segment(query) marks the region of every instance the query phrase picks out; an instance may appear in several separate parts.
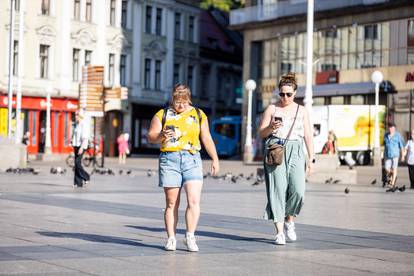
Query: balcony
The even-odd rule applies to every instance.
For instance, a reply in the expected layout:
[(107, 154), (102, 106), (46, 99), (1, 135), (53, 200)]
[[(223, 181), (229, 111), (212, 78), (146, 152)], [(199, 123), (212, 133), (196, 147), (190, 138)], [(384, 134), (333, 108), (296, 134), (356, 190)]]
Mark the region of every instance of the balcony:
[[(248, 7), (231, 11), (230, 16), (230, 25), (239, 25), (248, 23), (268, 21), (290, 16), (303, 15), (307, 12), (307, 0), (291, 0), (289, 1), (284, 1), (279, 3), (266, 5), (260, 5)], [(356, 6), (367, 6), (390, 2), (390, 0), (315, 0), (314, 7), (315, 13), (320, 12)]]

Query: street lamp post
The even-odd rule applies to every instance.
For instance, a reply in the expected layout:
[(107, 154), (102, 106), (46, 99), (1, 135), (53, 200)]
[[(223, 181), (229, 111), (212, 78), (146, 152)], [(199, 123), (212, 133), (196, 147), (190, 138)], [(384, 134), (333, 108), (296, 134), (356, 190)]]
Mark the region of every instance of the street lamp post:
[(9, 62), (8, 73), (8, 112), (7, 135), (10, 140), (12, 137), (12, 127), (11, 129), (12, 121), (12, 113), (13, 91), (13, 55), (14, 33), (14, 0), (10, 0), (10, 12), (9, 33), (9, 54), (8, 58)]
[[(305, 96), (304, 103), (310, 117), (312, 115), (313, 93), (312, 89), (313, 63), (313, 36), (314, 14), (314, 0), (308, 0), (307, 11), (307, 40), (306, 48), (307, 46), (306, 57), (306, 83)], [(310, 121), (311, 125), (312, 123), (311, 119)]]
[(246, 135), (243, 159), (245, 163), (249, 163), (252, 162), (253, 158), (252, 145), (252, 94), (254, 89), (255, 91), (256, 87), (256, 83), (254, 80), (250, 79), (245, 82), (245, 87), (248, 91), (248, 107), (247, 118)]
[(51, 116), (50, 118), (51, 112), (51, 102), (50, 95), (52, 91), (52, 88), (49, 86), (47, 89), (47, 96), (46, 103), (47, 107), (46, 116), (46, 129), (45, 148), (45, 152), (46, 154), (50, 154), (51, 152)]
[(371, 80), (375, 83), (375, 115), (374, 136), (375, 134), (374, 141), (374, 166), (377, 166), (381, 164), (380, 151), (380, 143), (379, 122), (378, 114), (379, 104), (379, 87), (383, 80), (383, 74), (379, 71), (374, 71), (371, 76)]
[(23, 68), (24, 64), (23, 62), (24, 56), (23, 58), (24, 42), (24, 24), (25, 0), (20, 0), (19, 15), (19, 33), (18, 48), (18, 52), (19, 58), (18, 56), (17, 74), (18, 76), (17, 81), (16, 108), (16, 126), (15, 139), (16, 143), (21, 143), (23, 134), (22, 129), (23, 131), (21, 116), (22, 87)]

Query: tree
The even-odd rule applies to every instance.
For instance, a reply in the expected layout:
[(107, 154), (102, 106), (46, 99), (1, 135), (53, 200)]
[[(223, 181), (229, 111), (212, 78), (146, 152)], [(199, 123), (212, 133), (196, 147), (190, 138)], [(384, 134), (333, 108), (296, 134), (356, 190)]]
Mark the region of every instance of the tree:
[(224, 11), (228, 12), (232, 9), (238, 8), (242, 6), (244, 4), (245, 0), (203, 0), (201, 3), (201, 8), (206, 9), (207, 9), (211, 6)]

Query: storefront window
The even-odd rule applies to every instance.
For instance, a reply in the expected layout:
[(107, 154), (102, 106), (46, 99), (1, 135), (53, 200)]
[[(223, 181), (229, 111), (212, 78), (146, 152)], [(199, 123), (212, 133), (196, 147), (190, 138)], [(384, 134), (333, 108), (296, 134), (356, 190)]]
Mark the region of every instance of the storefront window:
[(335, 96), (331, 97), (331, 105), (340, 105), (344, 104), (344, 96)]
[(32, 143), (30, 144), (34, 145), (37, 145), (37, 131), (36, 133), (37, 127), (37, 112), (33, 111), (31, 111), (32, 115), (32, 132), (31, 130)]
[(350, 104), (353, 105), (363, 105), (364, 103), (364, 96), (362, 95), (352, 95), (350, 98)]
[(66, 112), (64, 114), (64, 128), (63, 126), (64, 132), (64, 145), (65, 147), (69, 145), (70, 141), (70, 135), (67, 134), (69, 134), (68, 129), (70, 129), (71, 125), (69, 123), (69, 114), (70, 113)]
[(57, 112), (52, 113), (54, 114), (54, 118), (53, 129), (54, 133), (53, 136), (54, 140), (53, 138), (53, 145), (51, 146), (56, 147), (58, 144), (58, 134), (59, 118), (59, 113)]
[(414, 20), (409, 20), (408, 23), (408, 29), (407, 46), (407, 64), (414, 64)]
[(325, 105), (325, 98), (323, 97), (314, 97), (313, 100), (313, 105), (317, 106), (324, 105)]

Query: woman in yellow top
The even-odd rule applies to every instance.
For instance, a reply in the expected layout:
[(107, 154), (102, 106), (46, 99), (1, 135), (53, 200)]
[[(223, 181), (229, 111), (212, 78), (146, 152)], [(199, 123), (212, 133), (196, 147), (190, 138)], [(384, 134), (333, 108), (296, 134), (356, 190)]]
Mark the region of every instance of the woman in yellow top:
[(199, 250), (195, 240), (194, 233), (197, 226), (200, 213), (200, 201), (203, 177), (202, 170), (202, 161), (199, 152), (201, 148), (200, 138), (204, 145), (207, 152), (212, 159), (211, 174), (216, 175), (219, 170), (219, 162), (214, 143), (211, 137), (207, 118), (203, 111), (192, 106), (190, 88), (185, 85), (179, 84), (174, 87), (170, 108), (159, 110), (152, 119), (148, 135), (148, 141), (151, 143), (161, 143), (161, 152), (159, 160), (159, 186), (164, 188), (166, 200), (166, 205), (164, 217), (168, 238), (165, 249), (169, 251), (176, 251), (176, 240), (175, 236), (178, 219), (178, 210), (180, 202), (180, 194), (182, 186), (187, 193), (187, 207), (185, 215), (187, 232), (184, 242), (190, 252), (195, 252)]

